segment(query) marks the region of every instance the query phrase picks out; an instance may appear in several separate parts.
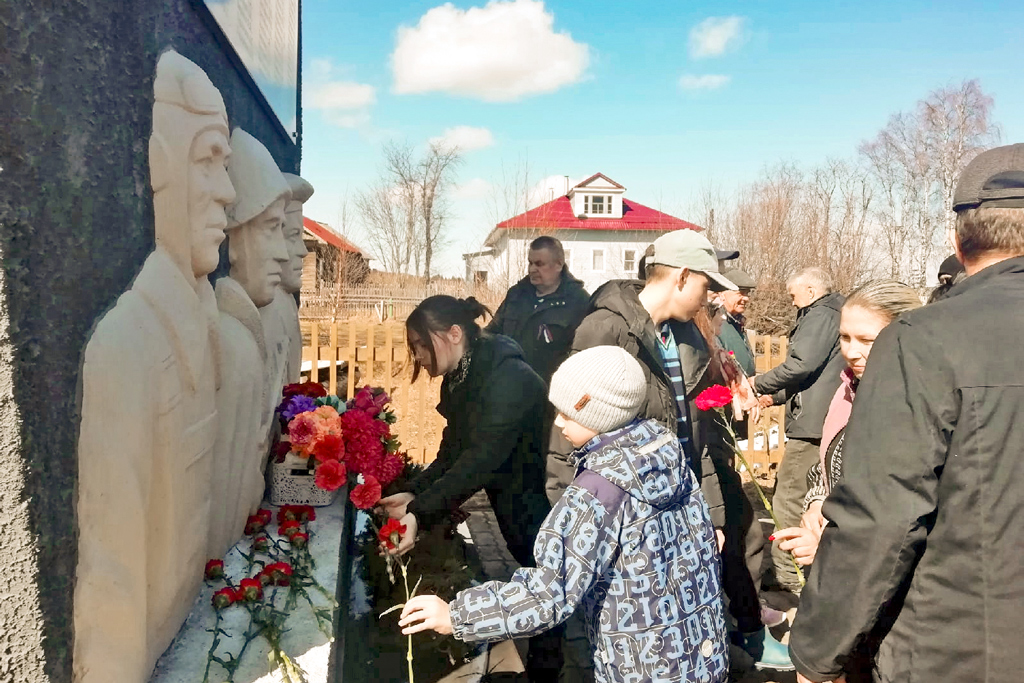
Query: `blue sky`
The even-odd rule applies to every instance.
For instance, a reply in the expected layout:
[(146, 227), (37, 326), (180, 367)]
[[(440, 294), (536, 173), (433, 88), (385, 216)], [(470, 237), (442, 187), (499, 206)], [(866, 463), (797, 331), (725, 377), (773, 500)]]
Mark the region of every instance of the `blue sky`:
[[(305, 215), (337, 226), (342, 198), (366, 187), (379, 174), (381, 144), (393, 139), (421, 145), (455, 127), (472, 128), (460, 140), (469, 145), (459, 172), (450, 245), (439, 264), (447, 274), (459, 274), (462, 252), (475, 249), (494, 222), (488, 198), (505, 167), (527, 159), (534, 179), (566, 175), (578, 180), (600, 170), (627, 187), (627, 197), (681, 215), (700, 185), (712, 181), (727, 192), (755, 179), (764, 166), (787, 160), (808, 168), (830, 156), (853, 157), (860, 142), (873, 136), (893, 113), (908, 109), (934, 89), (975, 77), (995, 100), (995, 120), (1002, 125), (1004, 142), (1020, 141), (1024, 133), (1024, 96), (1019, 73), (1024, 51), (1019, 31), (1024, 22), (1024, 3), (901, 2), (684, 2), (536, 0), (463, 0), (444, 6), (436, 1), (303, 0), (304, 131), (302, 173), (316, 188)], [(357, 243), (363, 238), (356, 224), (347, 230)]]

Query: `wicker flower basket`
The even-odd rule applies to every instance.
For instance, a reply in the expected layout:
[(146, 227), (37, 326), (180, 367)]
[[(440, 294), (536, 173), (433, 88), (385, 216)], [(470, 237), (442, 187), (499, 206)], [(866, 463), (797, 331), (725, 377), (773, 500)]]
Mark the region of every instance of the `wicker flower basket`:
[(307, 460), (289, 452), (283, 463), (271, 462), (269, 473), (270, 503), (275, 506), (288, 505), (310, 505), (316, 507), (323, 507), (332, 504), (338, 495), (338, 490), (329, 491), (318, 488), (315, 484), (314, 472), (307, 469)]

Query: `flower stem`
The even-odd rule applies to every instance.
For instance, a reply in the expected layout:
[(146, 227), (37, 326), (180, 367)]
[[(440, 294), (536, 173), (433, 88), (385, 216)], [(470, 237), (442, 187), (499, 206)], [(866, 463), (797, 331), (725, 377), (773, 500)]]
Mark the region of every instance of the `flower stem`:
[[(751, 467), (740, 449), (738, 448), (736, 436), (728, 419), (725, 415), (720, 413), (723, 418), (723, 423), (731, 438), (730, 445), (732, 449), (751, 476), (751, 479), (759, 495), (761, 500), (772, 519), (775, 526), (776, 531), (781, 530), (782, 526), (774, 511), (772, 506), (761, 486), (757, 483), (754, 471)], [(796, 571), (799, 583), (801, 588), (805, 585), (806, 581), (803, 573), (793, 554), (789, 553), (791, 561)], [(769, 435), (766, 434), (766, 446), (768, 442)]]
[[(408, 683), (414, 683), (413, 662), (412, 639), (412, 635), (408, 636), (407, 660), (408, 668)], [(399, 561), (402, 573), (407, 602), (411, 597), (408, 583), (407, 562)]]
[(221, 629), (221, 614), (220, 610), (216, 610), (215, 615), (214, 635), (213, 642), (209, 650), (202, 683), (208, 683), (211, 665), (215, 659), (215, 653), (220, 641)]

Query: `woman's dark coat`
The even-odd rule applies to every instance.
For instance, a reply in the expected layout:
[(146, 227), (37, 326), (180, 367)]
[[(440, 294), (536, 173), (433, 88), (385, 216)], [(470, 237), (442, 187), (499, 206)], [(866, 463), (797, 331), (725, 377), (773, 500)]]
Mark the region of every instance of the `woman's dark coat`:
[(550, 508), (545, 492), (545, 450), (547, 439), (542, 426), (548, 395), (544, 382), (524, 360), (519, 346), (509, 337), (484, 333), (473, 344), (468, 371), (461, 383), (454, 381), (452, 372), (443, 379), (438, 410), (447, 420), (437, 458), (409, 487), (415, 498), (407, 510), (415, 514), (419, 523), (426, 526), (439, 522), (480, 489), (486, 490), (503, 535), (514, 557), (522, 564), (530, 563), (535, 536)]

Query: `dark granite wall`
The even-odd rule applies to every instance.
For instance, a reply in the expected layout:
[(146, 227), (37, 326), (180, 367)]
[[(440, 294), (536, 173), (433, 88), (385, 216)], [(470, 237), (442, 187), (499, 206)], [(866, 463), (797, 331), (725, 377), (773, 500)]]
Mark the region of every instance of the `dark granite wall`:
[[(0, 680), (71, 682), (72, 600), (76, 560), (75, 489), (81, 358), (93, 325), (127, 288), (154, 244), (147, 153), (152, 107), (152, 83), (158, 54), (169, 45), (203, 68), (224, 96), (231, 122), (251, 132), (267, 146), (284, 171), (298, 172), (299, 149), (272, 120), (191, 0), (65, 0), (61, 2), (0, 2), (0, 451), (0, 593), (11, 597), (0, 602)], [(111, 434), (111, 448), (117, 448), (117, 434)]]

